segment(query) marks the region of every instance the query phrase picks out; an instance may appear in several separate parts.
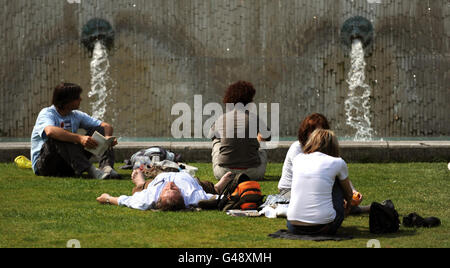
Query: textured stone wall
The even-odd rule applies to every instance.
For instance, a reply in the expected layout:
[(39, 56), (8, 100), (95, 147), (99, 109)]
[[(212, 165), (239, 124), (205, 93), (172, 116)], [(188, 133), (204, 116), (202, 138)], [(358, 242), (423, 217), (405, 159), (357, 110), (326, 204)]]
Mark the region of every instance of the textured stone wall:
[(372, 88), (371, 104), (372, 124), (377, 137), (427, 137), (450, 136), (450, 3), (446, 0), (233, 0), (228, 1), (210, 0), (88, 0), (38, 0), (0, 0), (2, 4), (0, 30), (0, 137), (29, 137), (36, 118), (41, 108), (49, 105), (54, 86), (62, 81), (79, 83), (84, 89), (82, 109), (90, 114), (91, 108), (87, 94), (90, 88), (90, 53), (80, 44), (81, 28), (89, 19), (97, 17), (109, 20), (115, 31), (115, 45), (110, 52), (111, 76), (107, 114), (105, 120), (114, 123), (118, 137), (171, 137), (171, 124), (178, 116), (171, 116), (171, 107), (177, 102), (186, 102), (193, 107), (194, 95), (203, 95), (203, 104), (221, 101), (224, 90), (229, 84), (241, 79), (251, 81), (257, 89), (256, 103), (280, 103), (280, 136), (295, 136), (300, 120), (314, 111), (327, 115), (339, 136), (352, 136), (355, 131), (346, 125), (344, 105), (348, 88), (346, 80), (350, 65), (349, 55), (340, 42), (340, 29), (346, 19), (358, 15), (371, 19), (375, 29), (374, 43), (367, 58), (366, 80)]

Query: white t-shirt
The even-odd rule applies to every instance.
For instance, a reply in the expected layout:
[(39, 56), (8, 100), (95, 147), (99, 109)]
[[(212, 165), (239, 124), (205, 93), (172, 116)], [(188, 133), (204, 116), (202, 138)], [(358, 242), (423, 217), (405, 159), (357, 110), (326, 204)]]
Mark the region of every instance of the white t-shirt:
[(283, 165), (282, 174), (278, 185), (278, 189), (291, 189), (292, 183), (292, 166), (293, 168), (292, 162), (295, 157), (299, 154), (303, 153), (301, 145), (299, 141), (297, 141), (291, 145), (286, 155), (286, 157)]
[(336, 212), (334, 209), (332, 199), (332, 190), (337, 176), (340, 180), (348, 179), (348, 166), (342, 158), (337, 158), (318, 152), (310, 154), (300, 154), (293, 159), (293, 177), (290, 203), (287, 214), (288, 221), (298, 221), (318, 225), (333, 222), (336, 216)]
[(168, 182), (174, 182), (178, 188), (180, 188), (186, 207), (197, 205), (199, 201), (209, 199), (214, 195), (210, 194), (207, 194), (195, 179), (185, 172), (172, 172), (170, 173), (161, 173), (148, 185), (147, 189), (140, 192), (136, 192), (133, 196), (127, 196), (123, 195), (118, 198), (118, 202), (119, 206), (124, 206), (135, 209), (146, 210), (154, 208), (160, 196), (162, 190)]

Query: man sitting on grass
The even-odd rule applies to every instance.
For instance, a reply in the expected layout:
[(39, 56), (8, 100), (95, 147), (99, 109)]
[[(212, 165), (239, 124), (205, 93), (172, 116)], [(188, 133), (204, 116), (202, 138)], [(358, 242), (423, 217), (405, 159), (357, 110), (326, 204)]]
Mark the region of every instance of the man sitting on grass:
[(123, 195), (119, 197), (113, 197), (106, 193), (97, 198), (97, 201), (102, 204), (109, 204), (128, 207), (135, 209), (144, 210), (155, 209), (163, 211), (177, 211), (192, 207), (197, 207), (201, 201), (206, 200), (215, 199), (217, 194), (221, 193), (227, 184), (234, 178), (233, 174), (229, 172), (223, 176), (219, 182), (215, 185), (207, 181), (200, 181), (184, 172), (162, 172), (153, 179), (146, 182), (143, 172), (139, 169), (135, 169), (132, 174), (132, 180), (135, 185), (131, 196), (127, 196)]
[[(31, 141), (32, 168), (36, 175), (40, 176), (63, 177), (81, 176), (82, 173), (87, 172), (90, 177), (97, 179), (116, 178), (120, 178), (120, 175), (113, 169), (114, 163), (114, 153), (112, 148), (106, 151), (100, 160), (100, 169), (96, 168), (89, 160), (92, 155), (83, 148), (95, 148), (99, 145), (91, 136), (96, 131), (103, 135), (108, 137), (113, 135), (113, 129), (111, 125), (90, 116), (83, 112), (78, 111), (82, 98), (81, 99), (82, 88), (76, 84), (68, 83), (62, 83), (54, 89), (52, 102), (53, 106), (42, 109), (39, 114), (32, 132)], [(81, 135), (77, 134), (79, 129), (83, 129), (87, 131), (87, 135)], [(114, 140), (113, 146), (117, 145), (117, 140)]]

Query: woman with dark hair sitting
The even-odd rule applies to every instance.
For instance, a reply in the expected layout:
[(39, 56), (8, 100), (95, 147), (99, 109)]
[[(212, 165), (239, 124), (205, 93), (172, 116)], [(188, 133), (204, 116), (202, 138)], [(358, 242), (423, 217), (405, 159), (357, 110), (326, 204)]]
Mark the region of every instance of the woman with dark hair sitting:
[[(313, 113), (305, 118), (302, 122), (299, 127), (298, 136), (298, 141), (294, 142), (291, 146), (286, 156), (282, 170), (282, 175), (279, 182), (278, 187), (280, 193), (284, 198), (289, 200), (291, 197), (291, 191), (293, 176), (293, 161), (296, 156), (303, 153), (303, 148), (305, 147), (308, 140), (311, 134), (317, 129), (323, 129), (328, 130), (330, 129), (330, 125), (327, 118), (323, 115), (318, 113)], [(370, 206), (359, 206), (359, 204), (362, 200), (362, 195), (355, 189), (351, 183), (350, 184), (354, 195), (359, 197), (360, 200), (354, 202), (355, 206), (352, 207), (350, 214), (368, 213), (370, 209)]]
[(324, 115), (318, 113), (314, 113), (306, 117), (302, 122), (299, 127), (298, 134), (298, 141), (294, 142), (291, 146), (287, 153), (282, 170), (282, 175), (279, 182), (278, 187), (281, 195), (288, 199), (290, 198), (292, 181), (292, 162), (295, 157), (299, 154), (303, 153), (302, 148), (305, 146), (308, 139), (312, 132), (318, 128), (326, 129), (330, 129), (329, 123), (327, 119)]
[(222, 176), (228, 172), (236, 173), (244, 173), (253, 180), (262, 180), (265, 174), (267, 162), (267, 152), (260, 149), (260, 141), (270, 141), (270, 134), (265, 123), (261, 123), (257, 115), (256, 106), (253, 102), (256, 91), (251, 83), (243, 81), (238, 81), (227, 88), (223, 101), (227, 108), (227, 112), (216, 120), (210, 131), (209, 137), (213, 140), (212, 157), (213, 169), (215, 177), (219, 180)]

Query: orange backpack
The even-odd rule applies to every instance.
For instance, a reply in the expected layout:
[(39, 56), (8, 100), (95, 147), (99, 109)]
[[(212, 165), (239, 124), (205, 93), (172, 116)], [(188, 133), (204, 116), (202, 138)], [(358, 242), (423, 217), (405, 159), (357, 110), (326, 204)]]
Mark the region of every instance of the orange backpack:
[(245, 174), (239, 174), (233, 181), (229, 183), (225, 189), (222, 197), (219, 203), (219, 210), (225, 211), (233, 209), (250, 210), (256, 210), (263, 202), (264, 196), (262, 195), (261, 188), (259, 183), (255, 181), (251, 181)]

